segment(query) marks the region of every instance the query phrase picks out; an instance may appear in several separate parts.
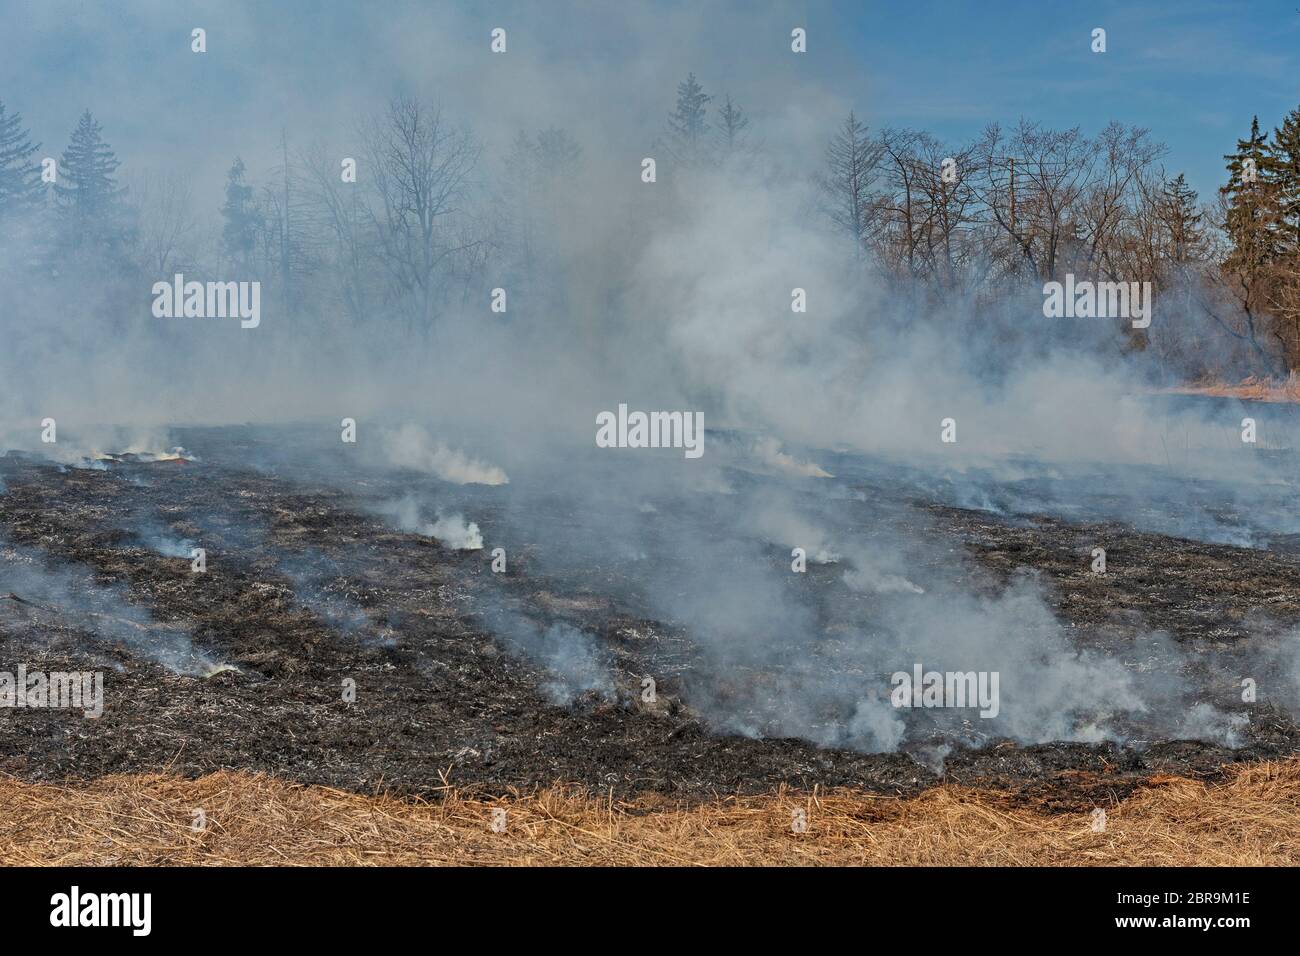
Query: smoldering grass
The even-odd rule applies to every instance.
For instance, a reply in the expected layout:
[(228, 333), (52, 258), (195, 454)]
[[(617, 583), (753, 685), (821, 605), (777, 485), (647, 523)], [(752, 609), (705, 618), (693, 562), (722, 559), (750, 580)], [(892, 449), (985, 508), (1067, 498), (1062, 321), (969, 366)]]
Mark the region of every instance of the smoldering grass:
[(380, 646), (395, 646), (396, 640), (390, 630), (377, 621), (347, 593), (353, 585), (335, 559), (314, 549), (298, 549), (294, 553), (278, 555), (274, 567), (274, 573), (289, 583), (293, 600), (319, 618), (330, 630)]
[(147, 610), (128, 601), (125, 587), (100, 585), (89, 570), (75, 566), (51, 566), (32, 550), (0, 541), (0, 596), (38, 613), (87, 633), (97, 642), (123, 644), (133, 655), (155, 662), (175, 673), (190, 676), (208, 676), (222, 665), (207, 653), (195, 647), (189, 629), (155, 620)]
[(397, 428), (384, 431), (381, 436), (381, 446), (389, 463), (397, 467), (423, 471), (454, 484), (470, 484), (503, 485), (509, 483), (509, 478), (501, 468), (476, 459), (433, 438), (419, 425), (408, 423)]
[(541, 690), (552, 703), (560, 706), (567, 705), (585, 693), (594, 692), (611, 699), (617, 695), (611, 662), (594, 635), (564, 622), (544, 623), (508, 607), (497, 606), (486, 609), (479, 614), (486, 628), (513, 651), (522, 655), (544, 669), (549, 676), (541, 683)]
[(400, 530), (435, 539), (445, 546), (454, 550), (480, 550), (484, 547), (482, 535), (476, 523), (468, 521), (459, 513), (438, 514), (433, 523), (423, 520), (420, 505), (412, 494), (398, 500), (375, 505), (372, 510), (388, 519)]
[(146, 520), (138, 524), (131, 532), (132, 538), (149, 550), (168, 558), (189, 560), (193, 558), (192, 550), (200, 547), (195, 541), (178, 535), (159, 520)]

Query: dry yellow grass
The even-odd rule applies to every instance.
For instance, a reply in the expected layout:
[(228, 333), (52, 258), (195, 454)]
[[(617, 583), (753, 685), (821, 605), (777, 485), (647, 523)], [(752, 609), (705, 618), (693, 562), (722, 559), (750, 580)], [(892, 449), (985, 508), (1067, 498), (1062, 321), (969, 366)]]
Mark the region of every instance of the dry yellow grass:
[[(558, 789), (501, 800), (469, 798), (449, 791), (445, 799), (427, 802), (371, 797), (254, 774), (221, 772), (192, 781), (165, 775), (122, 775), (66, 787), (0, 778), (0, 860), (10, 864), (165, 865), (531, 865), (825, 865), (1294, 865), (1300, 862), (1300, 759), (1238, 767), (1222, 782), (1208, 785), (1180, 778), (1156, 778), (1133, 797), (1108, 809), (1105, 832), (1092, 832), (1090, 813), (1047, 814), (984, 792), (945, 785), (908, 801), (850, 793), (814, 794), (783, 792), (761, 797), (724, 799), (684, 808), (652, 797), (624, 803)], [(491, 831), (493, 809), (506, 810), (506, 831)], [(792, 833), (793, 811), (805, 812), (808, 832)], [(208, 825), (199, 833), (190, 828), (195, 809), (203, 809)]]
[(1273, 403), (1300, 403), (1300, 377), (1293, 371), (1286, 380), (1280, 379), (1251, 376), (1236, 384), (1213, 380), (1209, 380), (1193, 384), (1162, 389), (1164, 393), (1221, 397), (1227, 397)]

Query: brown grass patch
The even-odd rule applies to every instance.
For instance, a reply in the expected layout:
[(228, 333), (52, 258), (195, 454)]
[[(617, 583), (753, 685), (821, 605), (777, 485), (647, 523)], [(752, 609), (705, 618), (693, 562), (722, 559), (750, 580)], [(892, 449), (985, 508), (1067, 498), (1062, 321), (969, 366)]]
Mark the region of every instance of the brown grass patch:
[[(1128, 800), (1108, 808), (1105, 832), (1093, 832), (1088, 813), (1053, 814), (1014, 803), (997, 794), (952, 786), (938, 787), (910, 801), (848, 792), (825, 794), (785, 791), (760, 797), (722, 799), (686, 808), (654, 797), (622, 802), (560, 789), (503, 799), (470, 798), (452, 791), (432, 802), (366, 796), (257, 774), (222, 772), (191, 780), (165, 775), (120, 775), (74, 785), (35, 784), (0, 776), (0, 860), (17, 865), (656, 865), (1104, 865), (1296, 865), (1300, 860), (1300, 759), (1233, 767), (1223, 781), (1209, 784), (1181, 778), (1155, 778)], [(492, 810), (507, 810), (505, 833), (491, 832)], [(805, 812), (808, 832), (792, 833), (793, 811)], [(205, 811), (206, 830), (191, 830), (194, 809)]]
[(1280, 403), (1300, 403), (1300, 377), (1294, 371), (1285, 379), (1251, 376), (1236, 384), (1210, 380), (1159, 390), (1165, 393), (1236, 398), (1246, 400)]

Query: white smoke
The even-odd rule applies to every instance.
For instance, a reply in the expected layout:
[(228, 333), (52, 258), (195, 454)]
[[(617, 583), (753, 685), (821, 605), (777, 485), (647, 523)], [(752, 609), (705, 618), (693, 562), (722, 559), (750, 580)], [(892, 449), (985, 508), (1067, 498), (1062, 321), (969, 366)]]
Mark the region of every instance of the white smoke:
[(882, 569), (874, 559), (864, 555), (860, 555), (853, 560), (856, 566), (844, 573), (843, 580), (852, 589), (856, 591), (885, 594), (894, 593), (903, 593), (924, 594), (924, 589), (910, 581), (906, 577)]
[(826, 533), (801, 516), (775, 506), (768, 506), (759, 511), (754, 520), (754, 531), (767, 539), (788, 548), (802, 547), (810, 560), (819, 564), (837, 563), (842, 557), (831, 546)]
[(803, 477), (827, 478), (832, 477), (828, 472), (813, 462), (801, 461), (782, 450), (780, 441), (770, 436), (766, 436), (754, 441), (751, 451), (753, 458), (762, 465), (773, 471), (793, 476)]
[(549, 672), (549, 678), (542, 683), (542, 690), (552, 702), (558, 705), (567, 704), (580, 694), (594, 691), (606, 697), (614, 697), (616, 690), (611, 668), (595, 637), (584, 631), (563, 623), (545, 625), (515, 610), (502, 607), (492, 607), (484, 615), (485, 622), (494, 634), (513, 650), (534, 661)]
[(375, 510), (391, 519), (400, 530), (434, 538), (447, 547), (457, 550), (482, 550), (483, 538), (476, 522), (467, 522), (461, 514), (439, 515), (434, 522), (425, 521), (421, 516), (419, 504), (413, 496), (407, 496), (397, 501), (376, 505)]
[(458, 550), (481, 550), (483, 546), (483, 539), (477, 524), (468, 522), (459, 514), (439, 516), (427, 533), (448, 547)]
[(384, 431), (381, 438), (383, 451), (388, 461), (394, 466), (428, 472), (445, 481), (457, 484), (503, 485), (510, 481), (505, 472), (500, 468), (475, 459), (432, 438), (422, 427), (409, 423), (397, 428)]
[(219, 662), (193, 645), (191, 632), (176, 625), (156, 621), (146, 609), (129, 602), (124, 588), (99, 585), (90, 570), (77, 566), (49, 566), (38, 552), (0, 540), (0, 615), (18, 614), (36, 619), (46, 629), (51, 624), (74, 627), (106, 645), (121, 644), (137, 657), (155, 662), (175, 673), (205, 677), (216, 671)]
[(48, 430), (35, 422), (25, 425), (11, 421), (0, 421), (0, 455), (8, 450), (19, 450), (37, 454), (51, 461), (72, 467), (104, 470), (114, 461), (128, 455), (139, 462), (196, 461), (197, 457), (174, 443), (169, 428), (147, 426), (99, 425), (79, 423), (70, 428), (56, 423), (48, 434), (56, 440), (48, 442), (42, 439)]

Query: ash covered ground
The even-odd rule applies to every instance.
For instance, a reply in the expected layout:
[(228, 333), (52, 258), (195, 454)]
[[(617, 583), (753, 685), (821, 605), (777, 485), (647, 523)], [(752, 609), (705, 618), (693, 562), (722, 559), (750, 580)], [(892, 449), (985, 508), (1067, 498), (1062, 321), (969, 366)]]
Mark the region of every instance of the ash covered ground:
[[(1224, 764), (1279, 757), (1300, 751), (1294, 628), (1300, 623), (1300, 537), (1288, 523), (1294, 488), (1287, 480), (1238, 483), (1173, 475), (1173, 464), (1070, 472), (1025, 460), (958, 472), (831, 452), (801, 455), (738, 435), (711, 435), (710, 470), (685, 470), (678, 451), (652, 458), (588, 449), (501, 475), (453, 455), (431, 474), (391, 436), (345, 445), (330, 425), (174, 429), (170, 435), (198, 460), (90, 459), (60, 463), (13, 451), (0, 460), (0, 669), (105, 671), (105, 712), (98, 720), (61, 710), (12, 709), (0, 714), (0, 770), (42, 780), (164, 769), (193, 776), (221, 768), (256, 770), (344, 788), (430, 795), (447, 785), (490, 793), (559, 783), (685, 798), (795, 786), (846, 787), (906, 796), (942, 780), (1006, 789), (1071, 808), (1122, 795), (1156, 772), (1213, 776)], [(900, 711), (890, 705), (890, 674), (916, 664), (1002, 672), (999, 719), (960, 709)], [(1294, 471), (1293, 453), (1260, 451), (1269, 475)], [(807, 550), (807, 573), (791, 572), (791, 548)], [(206, 549), (206, 572), (191, 570), (190, 548)], [(1095, 547), (1106, 549), (1107, 573), (1092, 572)], [(491, 570), (496, 547), (505, 549), (506, 572)], [(1243, 679), (1258, 687), (1255, 701), (1243, 701)], [(355, 702), (344, 701), (344, 680), (355, 681)]]

